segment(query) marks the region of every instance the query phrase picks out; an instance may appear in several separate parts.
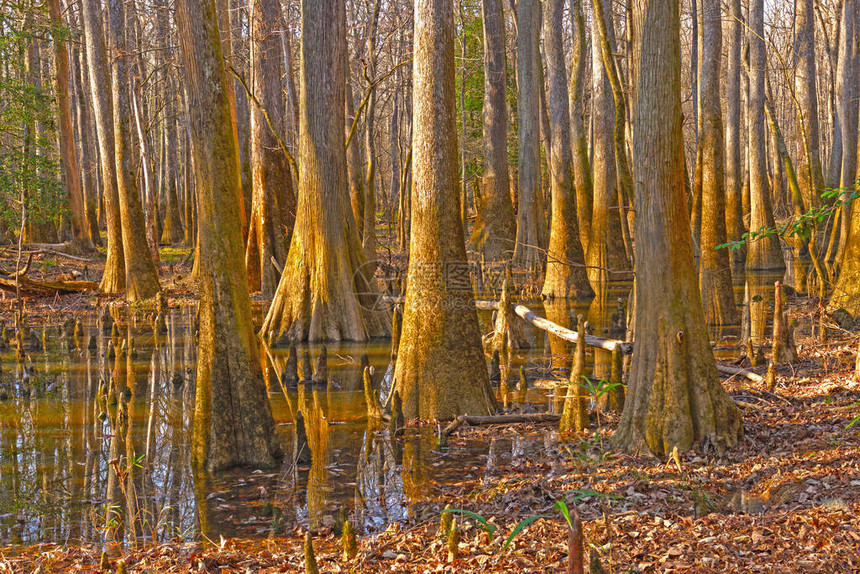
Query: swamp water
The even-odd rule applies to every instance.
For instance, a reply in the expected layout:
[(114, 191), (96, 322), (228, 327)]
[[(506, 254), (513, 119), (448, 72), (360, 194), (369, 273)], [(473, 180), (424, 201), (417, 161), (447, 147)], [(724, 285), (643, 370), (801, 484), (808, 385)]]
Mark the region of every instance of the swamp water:
[[(486, 438), (453, 439), (449, 449), (439, 450), (434, 428), (408, 429), (405, 437), (392, 442), (387, 429), (368, 429), (360, 372), (360, 356), (366, 352), (375, 371), (374, 384), (385, 386), (390, 373), (388, 341), (327, 346), (329, 388), (319, 387), (318, 400), (329, 424), (327, 446), (310, 467), (293, 465), (294, 431), (292, 413), (278, 383), (269, 355), (261, 349), (277, 430), (285, 455), (283, 465), (275, 471), (240, 469), (213, 475), (194, 475), (191, 462), (191, 433), (194, 399), (196, 348), (194, 328), (195, 307), (170, 308), (160, 326), (153, 324), (153, 315), (127, 317), (127, 311), (113, 310), (114, 334), (102, 329), (96, 312), (81, 316), (81, 329), (75, 338), (64, 334), (60, 322), (32, 326), (22, 342), (26, 357), (18, 363), (14, 341), (0, 353), (0, 541), (4, 543), (138, 541), (231, 537), (263, 537), (302, 525), (321, 527), (337, 524), (348, 513), (360, 534), (380, 531), (393, 522), (415, 522), (437, 515), (435, 501), (440, 490), (555, 448), (555, 433), (500, 430), (491, 444)], [(513, 366), (527, 365), (530, 387), (528, 399), (537, 411), (545, 408), (552, 380), (566, 380), (571, 347), (563, 341), (549, 340), (542, 331), (526, 328), (532, 348), (515, 353)], [(619, 299), (625, 302), (631, 287), (625, 283), (605, 292), (590, 303), (570, 308), (530, 303), (531, 309), (557, 322), (575, 326), (577, 313), (584, 313), (595, 335), (619, 338)], [(589, 370), (593, 379), (609, 378), (610, 353), (589, 350)], [(99, 400), (99, 388), (113, 379), (121, 390), (115, 399)], [(480, 312), (482, 333), (492, 330), (490, 313)], [(287, 349), (271, 349), (275, 362), (283, 365)], [(321, 345), (298, 346), (300, 357), (306, 347), (315, 361)], [(290, 390), (291, 404), (296, 405), (296, 391)], [(121, 481), (111, 468), (121, 469)]]

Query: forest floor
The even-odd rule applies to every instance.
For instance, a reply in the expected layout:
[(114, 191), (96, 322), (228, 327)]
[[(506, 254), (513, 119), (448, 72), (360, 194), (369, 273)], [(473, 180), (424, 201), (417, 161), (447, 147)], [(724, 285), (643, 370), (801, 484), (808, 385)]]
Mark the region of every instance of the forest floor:
[[(465, 469), (462, 481), (440, 485), (438, 498), (411, 523), (394, 524), (380, 534), (359, 538), (356, 558), (344, 559), (338, 535), (330, 528), (313, 532), (319, 572), (562, 572), (568, 565), (568, 528), (555, 503), (562, 499), (582, 517), (586, 554), (599, 560), (604, 572), (860, 572), (860, 424), (850, 426), (860, 412), (860, 383), (852, 381), (856, 343), (853, 333), (837, 330), (828, 343), (813, 342), (799, 333), (799, 361), (776, 369), (777, 385), (772, 391), (734, 376), (724, 385), (744, 411), (744, 438), (726, 454), (682, 452), (676, 462), (612, 451), (607, 440), (617, 424), (618, 414), (606, 413), (592, 419), (591, 430), (548, 445), (545, 450), (492, 469)], [(298, 528), (282, 537), (169, 543), (141, 548), (116, 550), (107, 557), (112, 572), (121, 560), (131, 572), (304, 572), (303, 530)], [(65, 544), (43, 544), (31, 547), (0, 548), (0, 572), (99, 571), (103, 547)], [(94, 309), (96, 297), (83, 294), (27, 303), (31, 325), (69, 311)], [(438, 536), (440, 510), (447, 505), (478, 514), (495, 528), (490, 540), (480, 520), (459, 514), (460, 539), (455, 557), (449, 553), (447, 542)], [(452, 448), (467, 436), (501, 436), (506, 433), (549, 432), (553, 425), (518, 425), (503, 427), (463, 427), (449, 440)], [(170, 297), (193, 297), (193, 289), (177, 275), (188, 271), (177, 265), (164, 283)], [(54, 265), (35, 264), (33, 277), (71, 273), (79, 263), (58, 259)], [(521, 520), (537, 515), (544, 517), (528, 525), (505, 550), (505, 541)], [(792, 314), (808, 314), (811, 304), (800, 298), (792, 301)], [(6, 316), (13, 308), (0, 300), (0, 315)]]

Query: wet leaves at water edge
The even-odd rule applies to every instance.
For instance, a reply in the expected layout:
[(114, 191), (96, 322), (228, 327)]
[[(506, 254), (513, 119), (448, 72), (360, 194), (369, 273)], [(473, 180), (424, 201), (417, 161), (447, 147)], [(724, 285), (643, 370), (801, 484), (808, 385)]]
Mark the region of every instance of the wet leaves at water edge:
[[(806, 359), (792, 369), (778, 369), (777, 395), (730, 380), (726, 385), (737, 399), (759, 405), (745, 410), (745, 436), (740, 446), (718, 459), (691, 453), (679, 453), (680, 471), (674, 463), (610, 452), (597, 456), (603, 444), (593, 428), (565, 445), (548, 438), (544, 452), (526, 452), (498, 464), (490, 474), (477, 467), (464, 469), (462, 481), (439, 486), (432, 500), (412, 508), (412, 519), (372, 535), (359, 536), (356, 558), (345, 560), (341, 541), (333, 528), (323, 525), (313, 530), (315, 552), (320, 572), (563, 572), (567, 561), (567, 525), (554, 507), (559, 498), (575, 504), (582, 519), (587, 553), (598, 557), (606, 571), (623, 572), (852, 572), (860, 567), (860, 434), (856, 428), (846, 429), (860, 403), (860, 385), (849, 381), (846, 368), (837, 368), (837, 349), (807, 351)], [(131, 572), (303, 572), (303, 527), (293, 527), (282, 536), (256, 540), (234, 538), (208, 543), (172, 543), (121, 553)], [(88, 571), (99, 565), (100, 546), (43, 545), (24, 549), (0, 563), (13, 571), (30, 571), (39, 563), (45, 571)], [(446, 504), (478, 514), (495, 527), (489, 541), (485, 524), (458, 512), (459, 539), (455, 558), (449, 563), (448, 538), (439, 535), (440, 512)], [(451, 437), (452, 449), (472, 440), (528, 435), (537, 431), (552, 436), (550, 427), (468, 428)], [(521, 519), (538, 514), (547, 516), (530, 524), (503, 550), (505, 541)], [(809, 376), (828, 360), (828, 375)], [(610, 431), (616, 421), (610, 416), (604, 426)]]

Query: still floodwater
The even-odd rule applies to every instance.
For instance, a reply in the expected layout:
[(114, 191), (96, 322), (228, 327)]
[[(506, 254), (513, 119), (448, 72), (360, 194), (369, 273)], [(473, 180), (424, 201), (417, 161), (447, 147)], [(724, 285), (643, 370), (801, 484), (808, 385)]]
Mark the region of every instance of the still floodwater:
[[(386, 430), (368, 429), (360, 375), (360, 356), (367, 352), (378, 386), (389, 368), (389, 341), (328, 346), (329, 391), (320, 390), (319, 402), (330, 425), (327, 449), (309, 468), (291, 464), (294, 436), (291, 412), (263, 351), (279, 438), (287, 456), (278, 471), (238, 470), (211, 476), (194, 475), (189, 455), (194, 400), (196, 345), (193, 329), (195, 308), (175, 307), (166, 312), (162, 324), (154, 324), (152, 315), (129, 316), (123, 311), (113, 311), (114, 333), (102, 328), (96, 314), (84, 316), (77, 336), (64, 335), (60, 324), (34, 326), (23, 335), (24, 359), (18, 362), (14, 344), (0, 351), (0, 542), (7, 544), (51, 541), (160, 540), (228, 536), (266, 536), (303, 524), (327, 526), (350, 514), (360, 533), (379, 531), (392, 522), (417, 521), (437, 511), (428, 504), (445, 488), (465, 478), (479, 476), (490, 466), (507, 465), (531, 456), (539, 456), (553, 437), (511, 431), (499, 432), (492, 448), (483, 438), (452, 442), (450, 449), (439, 451), (433, 429), (410, 430), (405, 438), (393, 441)], [(575, 314), (584, 313), (594, 334), (619, 338), (618, 300), (625, 301), (631, 287), (628, 283), (606, 291), (589, 303), (574, 307), (533, 304), (532, 309), (559, 323), (575, 324)], [(514, 362), (528, 365), (530, 384), (565, 378), (570, 349), (566, 342), (548, 340), (542, 332), (526, 331), (533, 348), (515, 355)], [(593, 378), (609, 377), (609, 353), (588, 354)], [(100, 398), (100, 387), (113, 379), (120, 391), (117, 397)], [(547, 390), (536, 388), (529, 393), (530, 402), (545, 405)], [(135, 461), (129, 474), (117, 482), (109, 468), (125, 469), (127, 460)], [(483, 333), (491, 330), (489, 313), (480, 313)], [(312, 344), (309, 349), (314, 360), (322, 348)], [(272, 350), (279, 363), (288, 351)]]

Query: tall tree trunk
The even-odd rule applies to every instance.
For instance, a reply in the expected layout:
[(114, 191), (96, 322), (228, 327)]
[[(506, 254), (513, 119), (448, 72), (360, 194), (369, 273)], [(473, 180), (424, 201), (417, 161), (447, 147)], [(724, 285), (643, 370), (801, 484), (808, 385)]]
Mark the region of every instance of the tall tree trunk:
[(402, 330), (396, 363), (394, 391), (402, 397), (405, 418), (449, 419), (465, 413), (491, 413), (496, 406), (489, 383), (480, 337), (463, 237), (463, 224), (458, 207), (456, 116), (454, 70), (454, 25), (452, 0), (414, 0), (414, 125), (413, 138), (414, 183), (412, 189), (412, 228), (407, 288)]
[(785, 270), (779, 237), (773, 233), (767, 233), (775, 227), (772, 205), (772, 196), (767, 173), (765, 115), (764, 107), (766, 64), (766, 46), (764, 32), (764, 0), (751, 0), (748, 25), (750, 93), (748, 109), (749, 119), (750, 218), (750, 233), (766, 232), (762, 237), (752, 239), (748, 245), (746, 264), (747, 270)]
[(114, 151), (126, 276), (126, 298), (132, 302), (149, 298), (160, 290), (158, 276), (148, 247), (132, 152), (131, 131), (132, 112), (127, 60), (129, 53), (127, 49), (125, 33), (125, 9), (123, 0), (108, 0), (110, 26), (109, 41), (112, 57), (112, 75), (114, 143)]
[[(592, 42), (592, 112), (593, 142), (592, 146), (593, 196), (591, 231), (586, 258), (589, 279), (593, 285), (612, 280), (629, 279), (630, 264), (626, 254), (622, 231), (622, 214), (617, 174), (616, 149), (614, 142), (615, 117), (616, 111), (604, 61), (601, 55), (600, 42)], [(596, 22), (592, 21), (592, 37), (597, 38)]]
[(538, 71), (540, 64), (539, 43), (541, 2), (537, 0), (519, 0), (517, 7), (517, 78), (518, 96), (517, 101), (518, 139), (519, 145), (517, 231), (514, 259), (520, 264), (530, 267), (542, 266), (540, 226), (539, 219), (545, 216), (538, 209), (538, 197), (541, 193), (540, 156), (540, 86)]
[(587, 31), (582, 8), (582, 0), (570, 0), (570, 11), (572, 26), (572, 66), (570, 82), (570, 103), (572, 142), (574, 167), (574, 178), (577, 200), (577, 213), (581, 243), (584, 251), (588, 252), (592, 221), (593, 185), (592, 169), (588, 151), (588, 134), (584, 124), (584, 96), (586, 88), (586, 68), (588, 57), (588, 50), (586, 38)]
[[(617, 50), (612, 11), (605, 8), (603, 0), (592, 0), (594, 10), (593, 27), (593, 42), (597, 44), (599, 49), (593, 52), (593, 57), (597, 58), (598, 54), (603, 61), (606, 76), (610, 86), (615, 108), (615, 116), (613, 134), (613, 143), (615, 147), (615, 160), (617, 164), (618, 189), (625, 202), (632, 202), (633, 184), (632, 174), (627, 155), (626, 127), (627, 113), (627, 105), (615, 56)], [(633, 220), (629, 214), (624, 219)]]
[(374, 308), (377, 291), (375, 280), (367, 271), (366, 262), (356, 230), (356, 222), (348, 216), (347, 171), (344, 127), (345, 95), (344, 83), (346, 62), (345, 9), (343, 0), (302, 0), (302, 39), (299, 160), (300, 178), (296, 221), (287, 261), (274, 299), (263, 324), (263, 334), (285, 335), (292, 340), (361, 340), (390, 333), (389, 314)]
[(511, 201), (507, 151), (507, 86), (505, 52), (505, 24), (502, 0), (482, 0), (484, 43), (484, 77), (483, 134), (484, 170), (482, 181), (482, 195), (469, 244), (472, 248), (481, 251), (487, 261), (508, 259), (512, 253), (516, 238), (516, 225)]
[[(725, 129), (726, 157), (726, 203), (725, 207), (726, 239), (733, 242), (741, 241), (744, 232), (742, 196), (745, 164), (740, 161), (744, 158), (741, 116), (741, 79), (742, 75), (741, 54), (743, 43), (743, 33), (744, 26), (740, 0), (729, 0), (729, 13), (726, 22), (728, 29), (728, 49), (726, 79), (726, 125)], [(746, 246), (730, 250), (731, 263), (735, 269), (743, 268), (746, 256)]]
[[(376, 270), (377, 257), (376, 248), (377, 244), (376, 229), (376, 160), (375, 131), (376, 91), (373, 86), (367, 86), (370, 91), (365, 112), (365, 145), (366, 157), (364, 211), (363, 230), (361, 237), (367, 263), (368, 272), (372, 274)], [(373, 81), (376, 75), (376, 40), (380, 7), (380, 0), (373, 0), (371, 17), (366, 34), (366, 49), (367, 75)]]
[[(165, 107), (164, 118), (164, 156), (163, 174), (165, 205), (164, 221), (160, 241), (167, 244), (177, 244), (183, 241), (183, 232), (177, 188), (177, 174), (178, 124), (176, 99), (178, 91), (174, 74), (166, 70), (163, 74)], [(172, 62), (174, 57), (174, 50), (172, 46), (173, 37), (170, 32), (169, 19), (170, 11), (167, 0), (158, 0), (158, 28), (164, 62)]]
[(252, 321), (248, 287), (243, 266), (241, 226), (242, 209), (237, 137), (230, 120), (232, 113), (226, 87), (229, 82), (222, 60), (215, 0), (178, 0), (177, 21), (191, 104), (189, 121), (200, 210), (200, 318), (196, 400), (193, 435), (193, 455), (197, 464), (212, 471), (237, 466), (275, 467), (280, 453), (274, 430), (274, 422), (263, 379)]
[(795, 0), (795, 39), (794, 43), (796, 63), (795, 88), (799, 105), (798, 120), (801, 132), (803, 151), (798, 167), (799, 180), (806, 205), (820, 205), (821, 201), (820, 195), (825, 187), (821, 161), (818, 94), (816, 88), (816, 77), (814, 0)]
[[(363, 233), (364, 219), (364, 208), (365, 194), (364, 190), (365, 178), (362, 169), (365, 161), (360, 139), (353, 136), (347, 148), (347, 171), (350, 203), (359, 239)], [(346, 68), (346, 79), (345, 83), (346, 95), (345, 99), (346, 111), (345, 128), (347, 135), (356, 119), (355, 100), (349, 75), (348, 60), (345, 64)]]
[(636, 306), (635, 317), (637, 348), (633, 357), (624, 412), (612, 442), (631, 451), (649, 450), (658, 455), (668, 454), (675, 446), (682, 452), (694, 446), (715, 448), (719, 452), (736, 444), (743, 432), (740, 413), (721, 385), (710, 346), (701, 304), (685, 197), (681, 107), (679, 4), (676, 0), (642, 0), (635, 3), (636, 54), (635, 61), (633, 155), (635, 163), (636, 251), (637, 274), (635, 289)]
[[(85, 58), (85, 47), (81, 44), (73, 53), (72, 65), (76, 93), (75, 104), (75, 115), (80, 145), (80, 164), (82, 175), (82, 190), (84, 198), (86, 222), (94, 246), (102, 246), (96, 210), (96, 203), (99, 196), (97, 152), (93, 144), (93, 136), (95, 132), (91, 117), (89, 98), (85, 96), (88, 88), (88, 77)], [(70, 12), (70, 18), (75, 19), (75, 14)], [(82, 24), (77, 25), (78, 30), (82, 29)], [(82, 19), (82, 14), (77, 16)]]
[[(179, 198), (177, 188), (177, 149), (179, 145), (178, 135), (178, 120), (175, 116), (176, 112), (175, 100), (168, 95), (166, 116), (164, 120), (166, 124), (165, 131), (165, 161), (164, 170), (166, 206), (161, 239), (161, 243), (172, 244), (179, 244), (184, 240), (184, 234), (180, 213)], [(170, 80), (170, 85), (174, 84)]]
[(280, 21), (280, 6), (277, 0), (251, 0), (250, 11), (252, 88), (257, 100), (252, 107), (250, 120), (251, 166), (253, 193), (247, 249), (245, 254), (249, 283), (252, 290), (260, 290), (267, 297), (274, 295), (279, 279), (272, 258), (281, 266), (286, 261), (293, 226), (295, 222), (296, 201), (288, 160), (279, 145), (279, 136), (272, 132), (283, 128), (285, 111), (281, 87), (282, 68), (280, 55), (281, 45), (276, 27)]
[[(857, 0), (843, 0), (840, 39), (838, 71), (837, 102), (841, 124), (842, 148), (842, 163), (839, 187), (843, 194), (851, 193), (855, 188), (857, 173), (858, 127), (858, 95), (860, 88), (858, 75), (856, 67), (858, 62), (858, 45)], [(840, 231), (838, 247), (835, 256), (836, 263), (843, 262), (851, 226), (851, 205), (845, 205), (840, 210)]]
[(708, 324), (721, 325), (739, 323), (740, 317), (734, 298), (728, 249), (718, 249), (719, 245), (726, 243), (724, 143), (721, 105), (720, 64), (722, 49), (721, 12), (719, 0), (702, 0), (702, 51), (700, 107), (701, 127), (699, 138), (702, 178), (702, 215), (700, 277), (705, 318)]
[[(53, 37), (55, 79), (59, 113), (59, 126), (60, 158), (68, 194), (72, 232), (70, 247), (74, 252), (83, 253), (95, 251), (87, 221), (81, 183), (81, 174), (78, 163), (69, 89), (69, 60), (67, 47), (63, 38)], [(48, 0), (49, 17), (55, 33), (64, 29), (65, 25), (61, 13), (60, 0)]]
[(543, 296), (550, 298), (562, 298), (583, 299), (592, 297), (594, 293), (588, 281), (578, 227), (576, 193), (574, 187), (572, 163), (569, 98), (562, 32), (564, 0), (547, 0), (544, 22), (544, 40), (547, 59), (547, 71), (549, 83), (548, 96), (551, 136), (551, 151), (549, 162), (551, 175), (552, 217), (545, 279), (542, 290)]
[(104, 204), (106, 214), (107, 234), (107, 256), (99, 289), (106, 293), (116, 293), (124, 291), (126, 283), (125, 262), (115, 159), (115, 138), (113, 122), (113, 103), (111, 95), (104, 87), (110, 85), (110, 76), (106, 52), (101, 11), (101, 2), (97, 0), (82, 0), (82, 18), (86, 41), (86, 48), (89, 72), (89, 86), (93, 104), (98, 140)]

